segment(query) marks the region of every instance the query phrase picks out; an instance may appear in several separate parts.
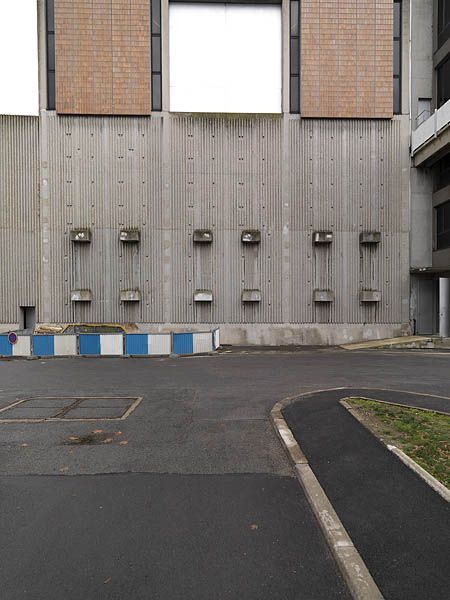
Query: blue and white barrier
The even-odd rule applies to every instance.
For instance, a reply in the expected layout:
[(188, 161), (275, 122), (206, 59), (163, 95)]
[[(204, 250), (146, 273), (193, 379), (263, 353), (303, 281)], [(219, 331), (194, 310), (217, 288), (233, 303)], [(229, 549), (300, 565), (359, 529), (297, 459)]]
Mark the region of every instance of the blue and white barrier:
[(45, 357), (50, 356), (73, 356), (77, 355), (77, 335), (32, 335), (33, 349), (33, 355)]
[(125, 334), (125, 354), (132, 356), (158, 356), (170, 355), (172, 351), (172, 343), (171, 334)]
[(168, 356), (172, 354), (181, 355), (204, 354), (219, 349), (219, 329), (209, 332), (177, 333), (136, 333), (114, 334), (47, 334), (25, 335), (0, 334), (0, 357), (20, 357), (85, 356)]
[(31, 340), (30, 336), (25, 336), (17, 335), (17, 341), (14, 343), (10, 343), (8, 334), (4, 335), (0, 335), (0, 356), (21, 357), (26, 357), (31, 355)]

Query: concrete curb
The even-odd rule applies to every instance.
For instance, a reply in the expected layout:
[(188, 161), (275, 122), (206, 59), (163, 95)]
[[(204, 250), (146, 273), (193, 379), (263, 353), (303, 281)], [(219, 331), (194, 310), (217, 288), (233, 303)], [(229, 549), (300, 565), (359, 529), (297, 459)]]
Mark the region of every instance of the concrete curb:
[(310, 466), (298, 443), (295, 439), (282, 414), (282, 408), (303, 396), (287, 398), (275, 405), (270, 414), (271, 420), (277, 434), (280, 439), (295, 470), (298, 479), (304, 491), (310, 505), (318, 521), (325, 538), (354, 600), (384, 600), (381, 593), (331, 504)]
[[(397, 407), (410, 409), (417, 410), (439, 414), (447, 416), (450, 416), (450, 412), (442, 411), (435, 409), (414, 406), (402, 403), (398, 403), (384, 400), (377, 399), (359, 395), (358, 398), (365, 400), (378, 402), (379, 403)], [(345, 399), (340, 400), (340, 404), (346, 408), (347, 410), (352, 411), (353, 407), (347, 403)], [(448, 399), (444, 397), (435, 396), (433, 397)], [(357, 420), (359, 420), (357, 416), (354, 415)], [(419, 395), (426, 395), (424, 394), (416, 394)]]
[[(430, 487), (448, 502), (450, 503), (450, 490), (424, 469), (415, 461), (400, 449), (393, 445), (387, 444), (377, 436), (376, 437), (407, 466), (426, 482)], [(358, 411), (345, 400), (340, 400), (340, 404), (364, 427), (374, 435), (372, 431), (368, 428), (358, 413)], [(448, 413), (444, 413), (437, 411), (431, 411), (428, 409), (416, 409), (419, 410), (427, 410), (430, 412), (434, 412), (448, 416)], [(412, 408), (414, 407), (385, 402), (385, 404), (391, 404), (397, 406), (404, 406), (407, 408)], [(377, 401), (372, 399), (367, 398), (368, 400)]]
[(391, 451), (406, 465), (424, 480), (431, 487), (448, 502), (450, 503), (450, 490), (429, 473), (405, 453), (403, 451), (392, 445), (387, 445), (387, 448)]

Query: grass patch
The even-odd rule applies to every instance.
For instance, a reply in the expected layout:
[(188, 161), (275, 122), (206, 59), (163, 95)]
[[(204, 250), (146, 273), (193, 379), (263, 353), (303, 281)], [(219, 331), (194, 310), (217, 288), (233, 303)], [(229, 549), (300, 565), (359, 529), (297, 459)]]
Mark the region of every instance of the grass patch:
[(358, 411), (365, 425), (378, 437), (386, 443), (397, 446), (448, 488), (450, 488), (450, 416), (428, 411), (412, 408), (406, 408), (360, 398), (350, 398), (346, 401)]

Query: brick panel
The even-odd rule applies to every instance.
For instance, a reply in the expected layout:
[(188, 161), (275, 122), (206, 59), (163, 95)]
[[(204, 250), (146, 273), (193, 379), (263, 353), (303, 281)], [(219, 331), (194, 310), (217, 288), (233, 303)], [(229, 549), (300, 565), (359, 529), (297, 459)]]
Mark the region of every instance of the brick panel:
[(393, 0), (303, 0), (301, 18), (301, 114), (306, 117), (353, 118), (391, 118), (393, 114)]
[(56, 109), (58, 113), (105, 115), (149, 115), (151, 108), (150, 79), (150, 0), (55, 0), (56, 87)]

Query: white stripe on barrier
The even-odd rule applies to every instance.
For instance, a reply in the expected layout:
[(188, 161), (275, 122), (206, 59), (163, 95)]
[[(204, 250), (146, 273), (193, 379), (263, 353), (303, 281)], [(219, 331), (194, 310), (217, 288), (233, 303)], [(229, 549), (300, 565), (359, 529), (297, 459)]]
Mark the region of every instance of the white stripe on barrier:
[(148, 334), (148, 355), (170, 355), (171, 351), (171, 334), (162, 334), (156, 335)]
[(220, 331), (221, 330), (217, 329), (213, 331), (213, 349), (218, 349), (220, 345)]
[(18, 336), (17, 342), (13, 345), (12, 350), (12, 356), (31, 356), (31, 336)]
[(72, 356), (77, 355), (77, 335), (54, 335), (54, 356)]
[(211, 352), (212, 348), (212, 337), (211, 332), (207, 333), (193, 333), (193, 354), (206, 353)]
[(100, 349), (101, 355), (107, 355), (112, 356), (123, 355), (123, 335), (117, 335), (107, 334), (105, 335), (100, 335)]

